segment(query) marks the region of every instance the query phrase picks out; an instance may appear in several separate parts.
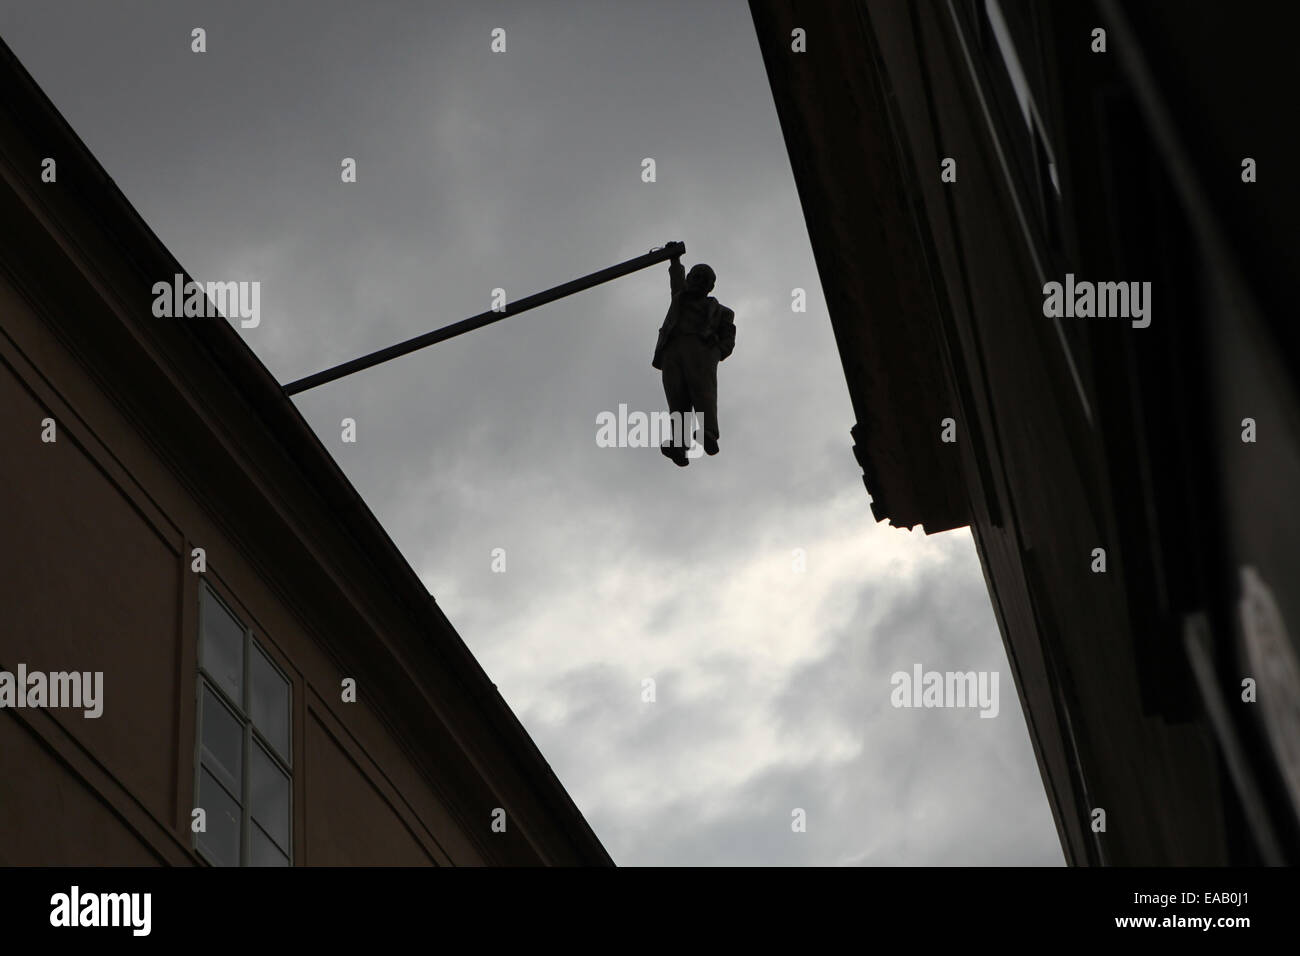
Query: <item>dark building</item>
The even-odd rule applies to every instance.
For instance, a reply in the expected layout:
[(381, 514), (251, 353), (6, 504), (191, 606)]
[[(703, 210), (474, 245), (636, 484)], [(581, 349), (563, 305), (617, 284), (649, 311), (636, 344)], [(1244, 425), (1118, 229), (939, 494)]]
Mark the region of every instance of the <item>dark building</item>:
[[(8, 50), (0, 44), (0, 564), (0, 685), (27, 671), (66, 675), (102, 673), (97, 718), (78, 707), (22, 706), (10, 699), (0, 714), (0, 864), (346, 865), (601, 864), (611, 861), (527, 734), (412, 570), (267, 370), (223, 318), (155, 318), (153, 285), (184, 273)], [(204, 810), (205, 832), (194, 833), (195, 807)]]
[[(1297, 82), (1293, 36), (1275, 4), (994, 0), (866, 0), (820, 4), (752, 0), (750, 5), (857, 417), (852, 439), (877, 519), (930, 531), (971, 526), (1065, 856), (1071, 864), (1220, 864), (1300, 862), (1300, 667), (1300, 560), (1300, 330), (1290, 284), (1300, 275), (1291, 124), (1278, 110)], [(1072, 306), (1055, 314), (1053, 281)]]

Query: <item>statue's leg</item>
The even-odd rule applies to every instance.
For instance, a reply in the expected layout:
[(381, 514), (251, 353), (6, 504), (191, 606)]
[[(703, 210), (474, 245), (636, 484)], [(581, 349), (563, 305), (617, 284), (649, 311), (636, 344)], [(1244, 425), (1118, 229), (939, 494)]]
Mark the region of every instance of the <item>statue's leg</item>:
[(662, 452), (680, 466), (687, 464), (686, 449), (688, 443), (685, 438), (683, 422), (688, 418), (690, 409), (690, 388), (680, 338), (670, 341), (664, 348), (661, 358), (663, 388), (673, 423), (673, 437), (661, 446)]
[(705, 451), (711, 455), (717, 453), (720, 434), (717, 411), (717, 372), (719, 353), (717, 348), (697, 338), (693, 338), (690, 352), (689, 377), (690, 399), (695, 411), (703, 417), (703, 442)]

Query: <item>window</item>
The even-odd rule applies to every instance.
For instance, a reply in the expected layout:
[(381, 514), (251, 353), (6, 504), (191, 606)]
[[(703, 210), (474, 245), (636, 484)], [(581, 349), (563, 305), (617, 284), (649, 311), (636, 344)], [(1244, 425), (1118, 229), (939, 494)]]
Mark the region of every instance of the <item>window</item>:
[(997, 0), (985, 0), (984, 7), (985, 18), (999, 54), (1028, 138), (1027, 145), (1021, 136), (1015, 137), (1021, 153), (1019, 157), (1022, 174), (1031, 183), (1036, 207), (1045, 235), (1053, 250), (1059, 251), (1062, 245), (1060, 216), (1061, 186), (1053, 152), (1032, 93), (1030, 82), (1012, 36), (1012, 30)]
[(290, 746), (291, 685), (248, 630), (206, 584), (201, 586), (198, 697), (197, 805), (206, 811), (206, 832), (196, 834), (196, 847), (211, 864), (223, 866), (289, 866), (292, 857), (291, 834), (292, 764)]
[[(1039, 281), (1061, 276), (1065, 242), (1061, 176), (1047, 130), (1033, 93), (1035, 76), (1040, 88), (1046, 88), (1046, 63), (1041, 45), (1035, 41), (1043, 7), (1028, 0), (968, 0), (962, 7), (949, 7), (979, 104)], [(1052, 321), (1068, 372), (1079, 397), (1085, 425), (1094, 425), (1092, 406), (1082, 377), (1088, 368), (1090, 348), (1083, 324), (1064, 325), (1058, 317)], [(1019, 35), (1023, 43), (1018, 47), (1014, 38)]]

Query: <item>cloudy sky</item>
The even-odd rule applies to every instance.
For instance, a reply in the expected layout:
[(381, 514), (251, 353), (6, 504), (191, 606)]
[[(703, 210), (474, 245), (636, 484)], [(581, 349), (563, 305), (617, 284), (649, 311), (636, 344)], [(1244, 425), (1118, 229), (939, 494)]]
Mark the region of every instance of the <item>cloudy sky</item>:
[[(966, 530), (928, 536), (875, 524), (850, 447), (853, 415), (753, 27), (744, 2), (237, 2), (0, 0), (0, 33), (146, 220), (196, 279), (261, 281), (261, 326), (239, 332), (282, 383), (490, 307), (493, 287), (515, 299), (679, 239), (719, 274), (715, 294), (736, 311), (737, 351), (719, 368), (721, 454), (679, 470), (652, 449), (596, 447), (599, 412), (662, 409), (663, 391), (649, 360), (669, 294), (665, 264), (296, 397), (297, 403), (514, 709), (619, 864), (1053, 864), (1063, 860), (971, 538)], [(892, 708), (890, 675), (919, 663), (927, 669), (1000, 671), (1001, 713)], [(206, 28), (208, 53), (191, 53), (190, 30)], [(358, 183), (340, 182), (342, 158), (357, 159)], [(791, 312), (792, 288), (808, 290), (808, 312)], [(357, 420), (357, 443), (341, 442), (340, 420)], [(656, 159), (657, 183), (641, 182), (642, 158)], [(488, 49), (494, 27), (506, 29), (506, 53)], [(806, 810), (807, 832), (791, 832), (793, 809)], [(506, 573), (492, 572), (494, 548), (505, 549)], [(642, 701), (645, 679), (655, 680), (655, 701)]]

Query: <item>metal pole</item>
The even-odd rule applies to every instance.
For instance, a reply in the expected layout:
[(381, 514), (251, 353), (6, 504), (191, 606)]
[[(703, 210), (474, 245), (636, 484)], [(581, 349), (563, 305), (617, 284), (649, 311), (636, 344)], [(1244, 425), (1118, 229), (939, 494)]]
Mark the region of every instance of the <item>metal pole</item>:
[(608, 281), (684, 254), (685, 247), (683, 242), (671, 242), (645, 254), (508, 304), (503, 310), (484, 312), (289, 383), (282, 388), (290, 396), (420, 349), (507, 318)]

